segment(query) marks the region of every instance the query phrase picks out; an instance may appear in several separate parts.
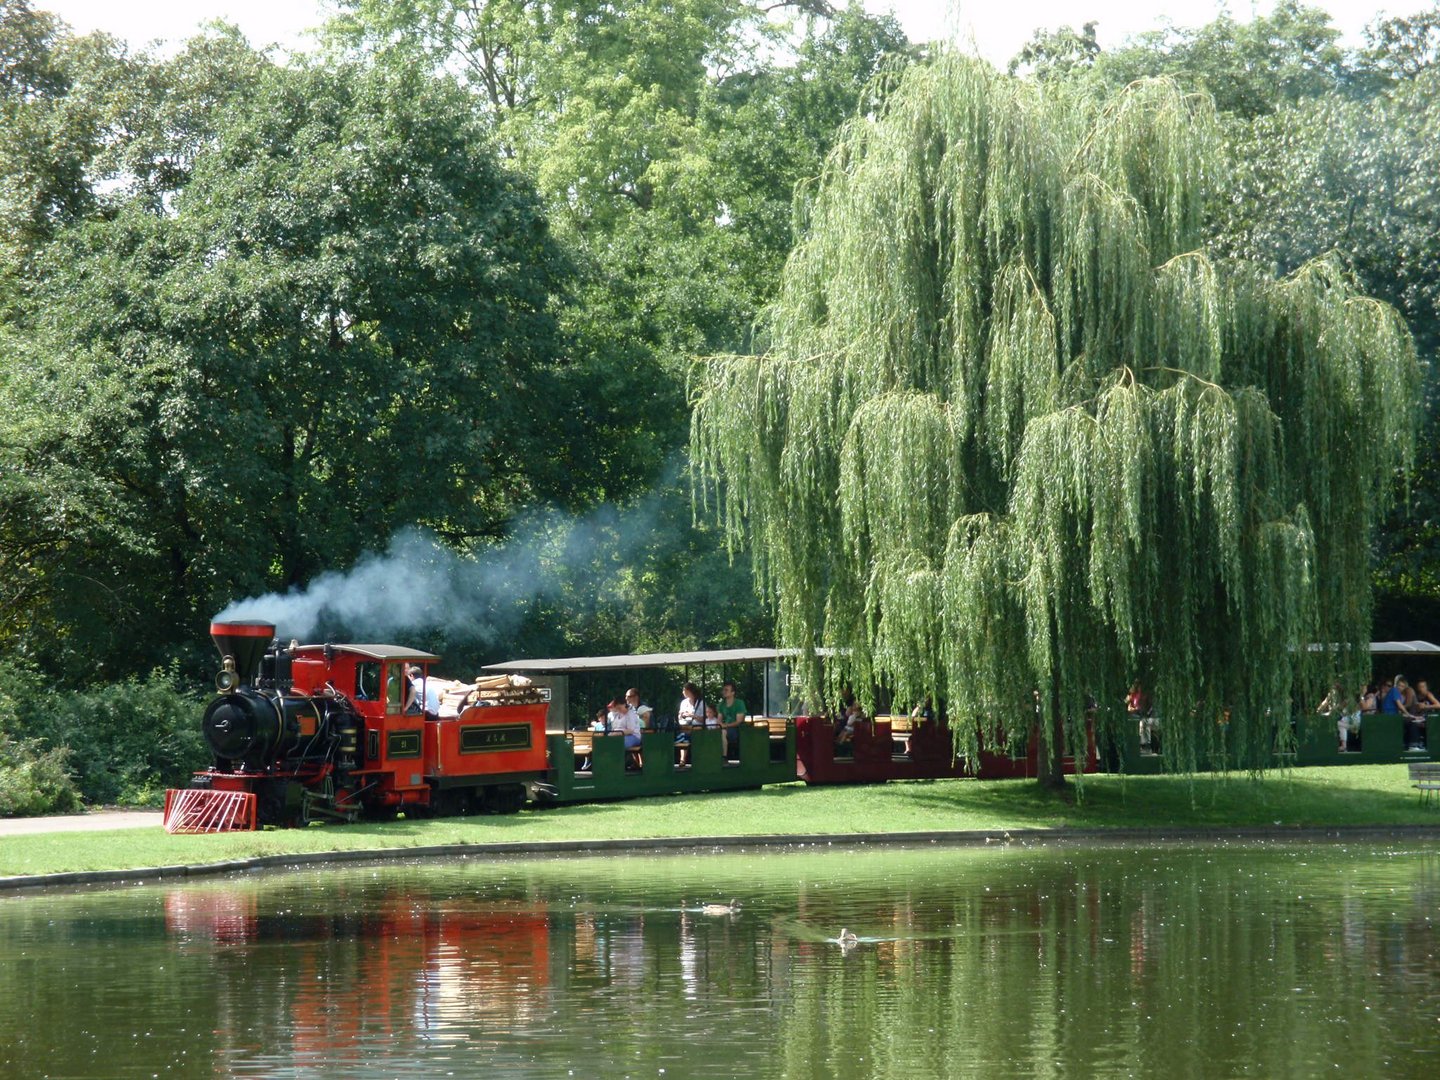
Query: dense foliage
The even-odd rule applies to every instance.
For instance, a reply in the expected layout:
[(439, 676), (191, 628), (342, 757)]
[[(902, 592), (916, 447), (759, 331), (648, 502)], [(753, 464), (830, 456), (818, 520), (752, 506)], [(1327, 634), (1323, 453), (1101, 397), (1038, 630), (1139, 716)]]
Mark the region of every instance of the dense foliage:
[[(298, 589), (371, 558), (417, 527), (476, 575), (523, 557), (536, 579), (472, 622), (438, 605), (405, 638), (449, 654), (457, 671), (507, 655), (765, 643), (772, 625), (754, 600), (749, 559), (710, 519), (694, 523), (686, 484), (687, 372), (696, 354), (786, 354), (814, 323), (844, 395), (808, 398), (817, 446), (784, 462), (810, 499), (772, 517), (807, 567), (838, 539), (850, 575), (771, 592), (785, 632), (841, 626), (876, 643), (843, 678), (892, 678), (915, 694), (936, 651), (957, 650), (943, 624), (885, 617), (935, 586), (949, 548), (906, 549), (894, 513), (949, 514), (954, 476), (967, 476), (963, 506), (1003, 519), (1022, 464), (1043, 471), (1019, 426), (1045, 401), (1082, 401), (1094, 421), (1132, 407), (1154, 440), (1159, 410), (1221, 408), (1196, 380), (1111, 362), (1141, 337), (1223, 387), (1245, 432), (1280, 418), (1275, 460), (1314, 535), (1315, 631), (1350, 641), (1369, 603), (1345, 581), (1364, 560), (1362, 524), (1391, 492), (1380, 456), (1363, 492), (1294, 490), (1296, 395), (1259, 379), (1266, 405), (1230, 394), (1240, 316), (1290, 302), (1312, 331), (1352, 288), (1396, 307), (1427, 360), (1440, 346), (1440, 208), (1433, 193), (1440, 7), (1376, 22), (1365, 49), (1346, 50), (1323, 13), (1288, 0), (1263, 17), (1160, 30), (1103, 51), (1093, 26), (1040, 32), (1013, 65), (1025, 84), (993, 83), (1015, 107), (991, 155), (982, 106), (954, 136), (990, 156), (940, 178), (941, 144), (920, 152), (932, 113), (886, 100), (920, 56), (893, 21), (819, 0), (561, 0), (342, 0), (316, 54), (281, 60), (214, 26), (167, 57), (70, 30), (30, 0), (0, 0), (0, 658), (36, 676), (11, 680), (23, 715), (66, 716), (65, 695), (138, 700), (128, 678), (178, 657), (181, 686), (211, 667), (203, 622), (231, 600)], [(1377, 537), (1383, 634), (1440, 637), (1440, 511), (1433, 500), (1437, 439), (1427, 431), (1413, 485)], [(78, 726), (24, 724), (0, 712), (0, 772), (13, 789), (64, 802), (68, 768), (91, 798), (154, 788), (146, 778), (99, 782), (101, 753), (65, 744)], [(1058, 153), (1081, 146), (1107, 94), (1154, 75), (1181, 90), (1131, 92), (1112, 130), (1150, 114), (1195, 128), (1139, 157), (1079, 169), (1102, 181), (1078, 199)], [(1339, 470), (1400, 444), (1350, 447), (1405, 421), (1393, 384), (1339, 428), (1305, 429), (1311, 446), (1339, 447)], [(917, 469), (957, 431), (966, 454), (919, 505), (884, 487), (886, 442)], [(1006, 190), (1023, 194), (966, 233), (925, 216)], [(846, 246), (816, 238), (899, 204), (920, 215)], [(1086, 364), (1039, 387), (1034, 351), (1050, 315), (1058, 353)], [(1054, 237), (1086, 228), (1112, 262), (1083, 267)], [(1180, 167), (1233, 178), (1224, 199), (1196, 202), (1210, 175), (1167, 189)], [(999, 361), (957, 390), (946, 382), (964, 348)], [(894, 358), (942, 340), (911, 385), (886, 373)], [(1149, 267), (1150, 280), (1116, 328), (1096, 320)], [(960, 251), (984, 257), (945, 273), (890, 274)], [(1296, 505), (1250, 508), (1304, 539)], [(908, 154), (880, 147), (880, 132), (909, 117)], [(807, 235), (773, 318), (766, 316), (797, 235)], [(1284, 287), (1233, 270), (1230, 257), (1277, 269)], [(845, 295), (824, 282), (849, 262), (861, 285)], [(1051, 487), (1067, 513), (1084, 476)], [(840, 129), (853, 118), (848, 150), (825, 163)], [(1088, 219), (1036, 222), (1087, 205)], [(1092, 439), (1087, 476), (1107, 473)], [(901, 561), (907, 575), (859, 573)], [(1193, 166), (1194, 137), (1214, 156)]]
[[(328, 51), (279, 63), (225, 28), (211, 29), (167, 60), (98, 36), (81, 38), (24, 0), (0, 1), (0, 574), (0, 649), (31, 664), (58, 693), (91, 686), (124, 699), (126, 675), (178, 655), (184, 682), (207, 670), (204, 620), (238, 598), (287, 592), (387, 550), (392, 537), (418, 526), (479, 575), (525, 546), (544, 579), (508, 596), (480, 630), (442, 603), (406, 630), (407, 640), (450, 652), (457, 669), (514, 654), (752, 643), (765, 637), (745, 563), (731, 563), (715, 529), (694, 525), (682, 476), (685, 368), (693, 352), (743, 347), (790, 246), (793, 185), (816, 171), (840, 122), (864, 104), (873, 73), (907, 47), (892, 20), (800, 4), (796, 21), (771, 21), (760, 4), (586, 5), (355, 3), (334, 22)], [(62, 726), (6, 751), (44, 752)], [(366, 632), (332, 619), (326, 628), (341, 638)], [(90, 763), (71, 756), (89, 795), (92, 791)]]
[(1360, 296), (1334, 260), (1311, 262), (1283, 281), (1202, 250), (1218, 132), (1209, 99), (1186, 94), (1169, 81), (1141, 81), (1108, 98), (1071, 83), (1023, 83), (956, 56), (910, 71), (877, 122), (852, 122), (826, 165), (807, 234), (793, 254), (771, 320), (770, 353), (717, 359), (700, 370), (694, 418), (694, 456), (719, 490), (719, 510), (733, 538), (752, 541), (782, 646), (838, 650), (825, 664), (829, 687), (890, 685), (902, 701), (946, 700), (962, 750), (1026, 737), (1039, 706), (1046, 749), (1084, 754), (1087, 711), (1106, 717), (1138, 675), (1167, 721), (1167, 752), (1178, 765), (1219, 749), (1244, 767), (1263, 768), (1274, 750), (1275, 718), (1304, 686), (1308, 642), (1334, 642), (1351, 683), (1369, 663), (1369, 534), (1396, 471), (1413, 455), (1419, 371), (1409, 333), (1391, 308)]

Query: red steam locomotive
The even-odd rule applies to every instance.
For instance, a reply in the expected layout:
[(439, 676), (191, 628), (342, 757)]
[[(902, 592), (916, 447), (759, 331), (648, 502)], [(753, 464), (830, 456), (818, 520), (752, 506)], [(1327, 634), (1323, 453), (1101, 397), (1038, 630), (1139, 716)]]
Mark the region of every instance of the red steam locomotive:
[(407, 814), (510, 813), (525, 805), (529, 785), (544, 778), (547, 769), (545, 728), (548, 707), (532, 690), (508, 694), (503, 701), (472, 702), (444, 721), (424, 712), (420, 694), (435, 655), (389, 645), (272, 645), (276, 626), (262, 622), (216, 622), (210, 632), (223, 659), (215, 697), (204, 714), (203, 731), (213, 755), (212, 767), (196, 775), (193, 788), (167, 792), (165, 822), (171, 832), (302, 824), (315, 820), (385, 819), (404, 809)]

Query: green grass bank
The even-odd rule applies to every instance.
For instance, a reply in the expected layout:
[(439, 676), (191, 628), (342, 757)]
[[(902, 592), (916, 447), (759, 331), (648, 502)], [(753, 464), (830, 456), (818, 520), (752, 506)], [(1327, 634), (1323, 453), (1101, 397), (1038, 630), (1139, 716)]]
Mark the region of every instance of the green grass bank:
[(0, 839), (0, 877), (201, 864), (264, 856), (470, 844), (796, 834), (823, 835), (958, 830), (1141, 828), (1272, 828), (1440, 825), (1440, 802), (1425, 806), (1410, 785), (1404, 764), (1303, 769), (1254, 779), (1244, 776), (1088, 777), (1079, 801), (1072, 786), (1063, 798), (1043, 792), (1033, 782), (953, 780), (854, 787), (807, 788), (797, 783), (753, 791), (658, 798), (527, 811), (511, 816), (407, 821), (203, 836), (169, 836), (159, 828), (19, 836)]

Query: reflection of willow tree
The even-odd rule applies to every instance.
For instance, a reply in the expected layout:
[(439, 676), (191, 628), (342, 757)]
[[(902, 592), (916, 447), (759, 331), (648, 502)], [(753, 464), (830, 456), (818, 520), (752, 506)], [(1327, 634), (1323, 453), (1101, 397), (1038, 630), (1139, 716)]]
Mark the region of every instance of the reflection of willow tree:
[(1040, 706), (1049, 780), (1059, 780), (1057, 742), (1081, 751), (1087, 702), (1119, 703), (1128, 680), (1142, 673), (1173, 734), (1164, 745), (1173, 765), (1190, 765), (1224, 739), (1235, 763), (1263, 768), (1274, 745), (1271, 710), (1314, 675), (1297, 644), (1338, 642), (1340, 667), (1358, 673), (1368, 657), (1368, 536), (1393, 475), (1413, 454), (1418, 369), (1412, 344), (1392, 309), (1356, 295), (1336, 264), (1322, 259), (1283, 281), (1197, 251), (1216, 141), (1212, 105), (1163, 81), (1136, 83), (1109, 101), (1005, 78), (979, 63), (951, 56), (910, 72), (881, 117), (855, 120), (829, 159), (811, 206), (808, 235), (792, 256), (770, 321), (770, 353), (716, 358), (698, 369), (692, 444), (702, 475), (720, 488), (719, 511), (733, 541), (753, 544), (762, 591), (776, 608), (778, 645), (841, 647), (831, 661), (807, 661), (810, 688), (888, 683), (903, 702), (937, 694), (955, 719), (957, 746), (972, 758), (979, 741), (1023, 738)]
[(1437, 995), (1427, 962), (1430, 952), (1425, 886), (1436, 878), (1436, 859), (1351, 859), (1346, 855), (1170, 850), (1163, 853), (989, 851), (946, 856), (948, 876), (933, 861), (886, 874), (883, 886), (862, 861), (845, 891), (848, 898), (884, 888), (892, 909), (876, 904), (872, 921), (850, 922), (862, 934), (899, 939), (864, 943), (850, 954), (802, 952), (777, 972), (787, 991), (776, 1034), (785, 1076), (1166, 1075), (1302, 1075), (1316, 1071), (1317, 1062), (1363, 1063), (1383, 1060), (1398, 1047), (1428, 1046)]

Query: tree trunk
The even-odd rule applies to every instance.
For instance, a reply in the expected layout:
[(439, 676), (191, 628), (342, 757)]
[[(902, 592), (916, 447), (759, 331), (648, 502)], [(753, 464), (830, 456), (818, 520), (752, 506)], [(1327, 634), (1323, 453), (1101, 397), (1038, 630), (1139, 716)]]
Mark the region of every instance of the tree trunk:
[[(1039, 741), (1037, 749), (1037, 781), (1040, 787), (1049, 790), (1065, 789), (1066, 783), (1063, 771), (1064, 744), (1064, 728), (1060, 707), (1058, 679), (1053, 679), (1048, 707), (1038, 709), (1036, 737)], [(1042, 723), (1050, 724), (1051, 740), (1048, 745), (1037, 726)]]
[[(1050, 635), (1052, 654), (1050, 691), (1048, 704), (1037, 700), (1037, 779), (1041, 788), (1048, 790), (1062, 790), (1065, 786), (1063, 763), (1065, 745), (1060, 692), (1059, 657), (1054, 655), (1059, 637), (1056, 619), (1053, 610), (1050, 616)], [(1049, 723), (1051, 737), (1048, 746), (1038, 725)]]

